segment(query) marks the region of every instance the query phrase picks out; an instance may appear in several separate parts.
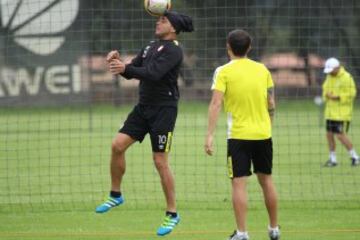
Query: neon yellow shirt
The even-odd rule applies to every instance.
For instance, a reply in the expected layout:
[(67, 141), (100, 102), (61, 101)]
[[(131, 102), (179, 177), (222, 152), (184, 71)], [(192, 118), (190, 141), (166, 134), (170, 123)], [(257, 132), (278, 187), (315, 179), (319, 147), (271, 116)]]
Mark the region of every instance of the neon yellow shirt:
[[(324, 101), (326, 102), (325, 113), (325, 118), (328, 120), (346, 121), (350, 121), (352, 117), (353, 109), (353, 101), (356, 96), (356, 87), (353, 79), (351, 75), (342, 67), (341, 67), (337, 75), (335, 76), (328, 74), (322, 87), (323, 91), (322, 93)], [(340, 96), (340, 100), (333, 100), (326, 98), (326, 93), (331, 93), (336, 96)]]
[(271, 137), (271, 122), (268, 110), (268, 89), (274, 86), (271, 75), (267, 68), (262, 64), (246, 58), (233, 60), (226, 64), (217, 68), (214, 75), (212, 89), (220, 91), (224, 93), (224, 107), (227, 114), (228, 136), (229, 139), (255, 140), (263, 140)]

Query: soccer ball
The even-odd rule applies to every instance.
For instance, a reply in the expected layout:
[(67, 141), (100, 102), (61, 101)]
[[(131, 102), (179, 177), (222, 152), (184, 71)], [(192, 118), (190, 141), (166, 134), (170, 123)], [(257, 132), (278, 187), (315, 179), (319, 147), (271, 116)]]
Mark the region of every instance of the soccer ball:
[(321, 106), (323, 104), (323, 100), (321, 96), (315, 96), (314, 98), (314, 102), (317, 106)]
[(153, 16), (162, 16), (165, 12), (165, 11), (170, 9), (171, 7), (171, 0), (145, 0), (144, 3), (145, 8), (148, 13)]

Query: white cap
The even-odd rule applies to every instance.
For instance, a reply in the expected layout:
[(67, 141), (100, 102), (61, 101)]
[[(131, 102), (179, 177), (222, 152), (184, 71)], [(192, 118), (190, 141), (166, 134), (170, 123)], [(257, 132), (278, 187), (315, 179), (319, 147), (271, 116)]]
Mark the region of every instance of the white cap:
[(330, 58), (326, 60), (325, 64), (324, 73), (327, 74), (331, 73), (334, 69), (340, 66), (340, 63), (338, 59), (334, 58)]

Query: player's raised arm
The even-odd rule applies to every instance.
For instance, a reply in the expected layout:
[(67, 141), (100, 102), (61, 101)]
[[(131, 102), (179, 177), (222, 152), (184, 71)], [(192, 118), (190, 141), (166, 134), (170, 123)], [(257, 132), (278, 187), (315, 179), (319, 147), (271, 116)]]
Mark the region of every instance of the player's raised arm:
[(124, 75), (133, 78), (137, 78), (146, 81), (158, 81), (162, 79), (170, 70), (177, 66), (181, 64), (183, 57), (182, 52), (180, 48), (174, 44), (166, 44), (161, 51), (159, 56), (155, 59), (145, 66), (140, 66), (140, 67), (132, 65), (127, 65)]
[(120, 55), (118, 51), (117, 50), (113, 50), (111, 51), (107, 54), (106, 61), (109, 63), (113, 60), (115, 59), (120, 60)]
[(111, 60), (109, 64), (109, 68), (110, 72), (114, 75), (121, 74), (125, 71), (125, 62), (124, 64), (121, 60), (117, 59), (112, 59), (114, 60)]

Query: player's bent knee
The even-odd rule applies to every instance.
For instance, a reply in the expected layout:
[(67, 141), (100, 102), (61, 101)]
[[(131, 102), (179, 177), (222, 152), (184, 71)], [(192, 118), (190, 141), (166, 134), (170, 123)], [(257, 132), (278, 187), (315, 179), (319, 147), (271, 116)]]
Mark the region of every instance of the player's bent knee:
[(124, 153), (126, 149), (125, 146), (118, 141), (117, 140), (113, 140), (111, 148), (113, 153), (119, 154)]

